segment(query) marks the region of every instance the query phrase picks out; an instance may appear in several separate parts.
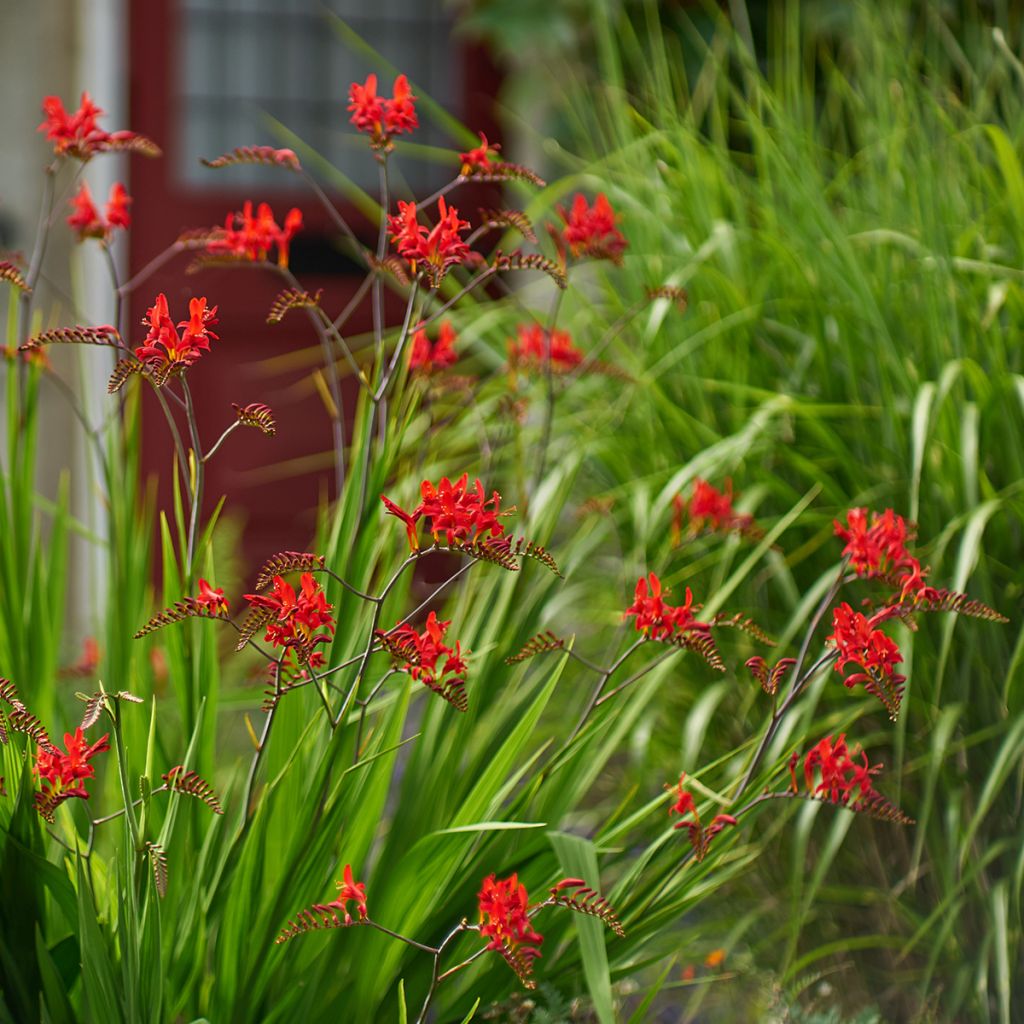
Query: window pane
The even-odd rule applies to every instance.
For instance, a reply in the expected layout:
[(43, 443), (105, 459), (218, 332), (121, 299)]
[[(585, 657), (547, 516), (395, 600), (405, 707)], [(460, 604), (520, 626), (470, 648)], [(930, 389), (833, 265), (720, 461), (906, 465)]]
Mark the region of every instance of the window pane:
[[(332, 0), (326, 15), (321, 0), (180, 0), (182, 25), (177, 108), (180, 112), (178, 173), (189, 186), (200, 189), (253, 184), (269, 190), (294, 187), (294, 182), (268, 168), (233, 167), (213, 174), (198, 163), (199, 156), (209, 158), (244, 145), (286, 145), (272, 127), (272, 119), (280, 122), (365, 188), (375, 189), (378, 172), (365, 143), (348, 123), (347, 94), (351, 81), (363, 81), (372, 68), (364, 56), (353, 51), (338, 34), (336, 17), (447, 109), (459, 111), (461, 91), (460, 71), (450, 36), (451, 18), (436, 7), (418, 0)], [(451, 168), (406, 158), (401, 169), (414, 191), (430, 190), (449, 176)], [(452, 148), (453, 142), (425, 118), (413, 141), (420, 144)], [(390, 91), (390, 76), (381, 75), (383, 92)]]

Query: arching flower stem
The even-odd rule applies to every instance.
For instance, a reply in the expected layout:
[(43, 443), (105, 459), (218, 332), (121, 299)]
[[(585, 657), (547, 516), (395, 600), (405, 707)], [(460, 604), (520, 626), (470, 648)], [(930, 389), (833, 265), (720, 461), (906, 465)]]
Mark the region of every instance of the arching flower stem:
[(843, 560), (836, 578), (819, 603), (808, 626), (791, 675), (792, 682), (789, 691), (778, 707), (774, 708), (766, 729), (733, 797), (737, 801), (749, 786), (770, 744), (774, 738), (785, 715), (807, 682), (823, 667), (838, 656), (834, 651), (827, 652), (803, 675), (802, 670), (816, 630), (846, 580), (847, 560)]

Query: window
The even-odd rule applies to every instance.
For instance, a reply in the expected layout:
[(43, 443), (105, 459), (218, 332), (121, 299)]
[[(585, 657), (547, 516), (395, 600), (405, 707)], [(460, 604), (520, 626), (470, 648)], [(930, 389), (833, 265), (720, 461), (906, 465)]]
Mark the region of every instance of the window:
[[(212, 175), (199, 164), (197, 156), (213, 157), (239, 146), (259, 144), (288, 145), (272, 128), (279, 121), (363, 188), (376, 192), (376, 165), (367, 158), (365, 137), (357, 136), (348, 121), (347, 96), (351, 81), (363, 81), (374, 66), (345, 36), (345, 26), (408, 76), (415, 86), (449, 110), (461, 109), (462, 70), (451, 42), (452, 19), (438, 5), (417, 0), (259, 0), (180, 0), (181, 41), (177, 108), (180, 117), (177, 173), (183, 184), (195, 189), (256, 185), (268, 191), (290, 186), (286, 176), (260, 166), (240, 166)], [(405, 159), (402, 167), (409, 185), (417, 191), (429, 190), (450, 177), (452, 165)], [(452, 141), (421, 113), (421, 128), (415, 135), (415, 145), (452, 148)], [(379, 75), (383, 91), (390, 91), (391, 76)]]

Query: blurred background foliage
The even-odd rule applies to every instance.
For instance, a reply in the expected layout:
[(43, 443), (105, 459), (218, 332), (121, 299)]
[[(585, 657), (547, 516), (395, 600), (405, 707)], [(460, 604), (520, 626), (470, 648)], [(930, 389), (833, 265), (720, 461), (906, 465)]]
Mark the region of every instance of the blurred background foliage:
[[(775, 823), (758, 860), (707, 913), (711, 925), (744, 965), (720, 991), (729, 1002), (772, 977), (787, 998), (831, 985), (844, 1012), (878, 1004), (884, 1019), (1013, 1019), (1022, 998), (1021, 902), (1024, 723), (1020, 573), (1024, 384), (1021, 368), (1024, 88), (1021, 11), (1007, 3), (513, 4), (475, 4), (463, 26), (488, 37), (514, 68), (509, 97), (540, 96), (549, 137), (534, 141), (554, 169), (580, 187), (608, 192), (630, 240), (627, 277), (594, 292), (612, 323), (642, 286), (666, 279), (689, 288), (691, 309), (682, 323), (656, 308), (615, 350), (641, 386), (611, 397), (599, 422), (582, 413), (562, 435), (564, 445), (588, 444), (580, 492), (614, 501), (598, 548), (624, 557), (586, 563), (596, 577), (580, 591), (618, 594), (644, 566), (673, 565), (672, 582), (713, 594), (740, 552), (668, 551), (667, 492), (691, 475), (731, 476), (756, 514), (772, 514), (817, 487), (813, 506), (754, 578), (750, 608), (785, 637), (790, 617), (835, 559), (830, 522), (847, 505), (892, 506), (915, 520), (934, 577), (965, 586), (1015, 619), (1006, 630), (933, 619), (900, 640), (911, 666), (909, 702), (892, 734), (872, 708), (855, 729), (869, 750), (879, 753), (918, 827), (906, 831), (854, 826), (837, 852), (823, 826), (809, 834), (802, 816)], [(710, 752), (738, 742), (760, 722), (755, 697), (724, 696), (695, 680), (666, 688), (644, 714), (622, 770), (640, 786), (673, 758), (690, 772)], [(601, 336), (589, 313), (577, 313), (580, 344)], [(621, 567), (621, 586), (609, 587), (610, 564)], [(509, 116), (528, 136), (530, 127), (514, 108)]]
[[(374, 504), (377, 493), (412, 501), (418, 481), (469, 470), (518, 504), (528, 530), (557, 556), (564, 583), (533, 563), (514, 576), (479, 565), (442, 611), (473, 656), (466, 716), (401, 682), (368, 715), (367, 745), (356, 768), (351, 729), (321, 736), (310, 690), (289, 697), (269, 748), (259, 810), (241, 837), (235, 825), (247, 762), (246, 717), (258, 722), (262, 685), (210, 622), (191, 622), (138, 645), (127, 640), (144, 615), (180, 597), (173, 508), (159, 520), (140, 489), (131, 403), (122, 447), (111, 445), (111, 535), (94, 540), (110, 561), (101, 677), (157, 700), (160, 726), (150, 741), (148, 712), (125, 720), (135, 775), (189, 759), (221, 789), (231, 822), (175, 800), (148, 810), (171, 865), (166, 902), (145, 889), (111, 828), (85, 872), (41, 831), (25, 801), (2, 804), (4, 906), (19, 908), (0, 928), (6, 1019), (40, 1004), (56, 1020), (406, 1020), (429, 983), (429, 962), (365, 928), (270, 946), (289, 915), (325, 896), (347, 862), (367, 884), (373, 917), (430, 942), (471, 911), (482, 876), (518, 870), (534, 896), (565, 873), (596, 880), (621, 912), (628, 938), (602, 943), (596, 921), (545, 917), (539, 991), (524, 998), (504, 963), (488, 956), (441, 988), (435, 1018), (512, 1021), (1015, 1021), (1024, 1007), (1021, 890), (1024, 879), (1024, 639), (1020, 561), (1024, 478), (1024, 381), (1021, 348), (1024, 218), (1022, 21), (1013, 5), (536, 3), (463, 4), (462, 31), (487, 39), (506, 63), (504, 155), (542, 170), (552, 183), (543, 193), (509, 187), (509, 200), (541, 223), (576, 191), (608, 194), (630, 242), (623, 269), (595, 263), (576, 268), (558, 320), (582, 348), (619, 367), (619, 376), (585, 375), (560, 390), (544, 478), (532, 482), (543, 425), (543, 386), (520, 381), (523, 419), (509, 406), (505, 347), (524, 311), (548, 316), (550, 281), (483, 304), (470, 296), (453, 311), (466, 370), (481, 375), (474, 399), (410, 387), (393, 410), (394, 430), (370, 477), (366, 508), (350, 486), (336, 508), (323, 510), (316, 548), (355, 585), (368, 588), (402, 557), (403, 533)], [(662, 786), (687, 771), (706, 809), (724, 804), (769, 714), (764, 697), (742, 669), (717, 677), (699, 659), (678, 655), (599, 710), (590, 729), (567, 744), (594, 680), (579, 664), (552, 655), (510, 668), (502, 661), (542, 628), (575, 635), (576, 650), (607, 664), (627, 642), (621, 612), (646, 569), (715, 608), (744, 609), (791, 650), (839, 562), (831, 521), (853, 505), (890, 506), (915, 521), (933, 582), (969, 592), (1012, 618), (1008, 626), (936, 616), (898, 634), (910, 681), (899, 722), (828, 674), (817, 679), (774, 745), (757, 783), (784, 785), (784, 758), (807, 739), (844, 731), (887, 767), (878, 787), (919, 822), (907, 829), (811, 804), (773, 804), (717, 838), (710, 857), (677, 870), (685, 838), (670, 829)], [(30, 497), (35, 391), (18, 391), (8, 374), (0, 654), (40, 712), (78, 711), (52, 650), (61, 626), (61, 544), (76, 523)], [(769, 536), (760, 544), (736, 536), (673, 540), (672, 499), (699, 477), (733, 484)], [(330, 663), (361, 650), (370, 610), (331, 586), (340, 624)], [(208, 579), (236, 571), (223, 533), (200, 556)], [(382, 622), (394, 622), (426, 593), (422, 577), (392, 593)], [(668, 283), (689, 290), (688, 312), (644, 300), (645, 289)], [(755, 651), (742, 636), (722, 644), (731, 668)], [(108, 767), (96, 803), (116, 809), (117, 773)], [(86, 834), (85, 811), (63, 807), (63, 827)], [(7, 746), (4, 773), (11, 788), (26, 768)], [(372, 429), (365, 407), (354, 422), (355, 451)], [(163, 576), (163, 594), (143, 594), (153, 561)]]

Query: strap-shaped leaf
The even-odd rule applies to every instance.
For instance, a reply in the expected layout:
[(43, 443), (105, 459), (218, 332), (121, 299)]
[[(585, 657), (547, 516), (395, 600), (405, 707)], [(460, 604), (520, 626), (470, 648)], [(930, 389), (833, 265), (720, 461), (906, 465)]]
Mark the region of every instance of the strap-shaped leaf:
[(512, 209), (501, 209), (479, 208), (481, 227), (494, 229), (499, 228), (513, 228), (529, 241), (537, 244), (537, 238), (531, 220), (523, 211)]
[(523, 181), (534, 185), (540, 188), (546, 187), (546, 182), (537, 174), (525, 166), (509, 162), (489, 163), (486, 169), (478, 169), (463, 177), (469, 178), (475, 181), (490, 182), (499, 182), (513, 180)]
[(325, 557), (317, 554), (308, 552), (282, 551), (271, 556), (260, 569), (256, 582), (256, 590), (260, 591), (271, 585), (275, 576), (291, 572), (310, 572), (323, 571), (325, 567)]
[(237, 147), (230, 152), (210, 160), (201, 158), (200, 162), (208, 168), (217, 169), (240, 165), (250, 165), (279, 166), (295, 171), (302, 170), (297, 156), (291, 149), (279, 149), (265, 145)]
[(322, 288), (314, 294), (295, 288), (287, 288), (278, 294), (271, 307), (266, 320), (268, 325), (276, 325), (281, 323), (284, 317), (289, 311), (302, 308), (315, 308), (319, 306)]
[(146, 847), (151, 863), (156, 891), (162, 900), (166, 895), (168, 886), (168, 863), (166, 853), (161, 845), (151, 842), (147, 842)]
[(111, 325), (91, 326), (75, 325), (77, 326), (57, 328), (45, 331), (31, 338), (24, 344), (19, 347), (19, 351), (27, 351), (51, 344), (77, 344), (113, 347), (122, 347), (122, 342), (118, 331)]
[(714, 628), (722, 627), (735, 628), (745, 633), (766, 646), (775, 647), (775, 642), (752, 620), (745, 617), (740, 613), (733, 614), (723, 612), (715, 614), (708, 624)]
[(518, 250), (508, 253), (496, 250), (491, 262), (492, 266), (500, 271), (519, 270), (536, 270), (547, 274), (553, 279), (560, 289), (564, 290), (567, 286), (567, 280), (564, 270), (556, 263), (540, 254), (534, 253), (525, 254)]
[(568, 878), (558, 883), (551, 890), (551, 896), (555, 903), (582, 914), (593, 916), (601, 920), (617, 935), (624, 938), (625, 933), (615, 911), (606, 898), (589, 886), (581, 879)]
[(155, 615), (139, 630), (134, 635), (133, 639), (139, 639), (167, 625), (193, 617), (212, 618), (227, 620), (227, 615), (213, 612), (204, 604), (191, 597), (186, 597), (179, 600), (172, 606), (163, 610)]
[(162, 776), (172, 790), (191, 796), (203, 802), (216, 814), (223, 814), (223, 810), (212, 787), (198, 774), (179, 765), (171, 769)]
[(505, 663), (509, 665), (520, 662), (545, 652), (563, 649), (566, 641), (549, 630), (536, 635), (529, 640), (518, 653), (505, 659)]
[(6, 281), (14, 287), (26, 293), (32, 293), (25, 279), (15, 264), (10, 261), (5, 260), (0, 262), (0, 280)]
[(120, 391), (129, 378), (134, 375), (143, 373), (146, 364), (133, 357), (127, 357), (118, 361), (108, 381), (107, 388), (108, 394), (114, 394)]
[(268, 405), (261, 403), (251, 403), (242, 407), (236, 403), (232, 403), (238, 422), (243, 425), (256, 428), (267, 436), (273, 437), (276, 433), (276, 424), (272, 410)]

